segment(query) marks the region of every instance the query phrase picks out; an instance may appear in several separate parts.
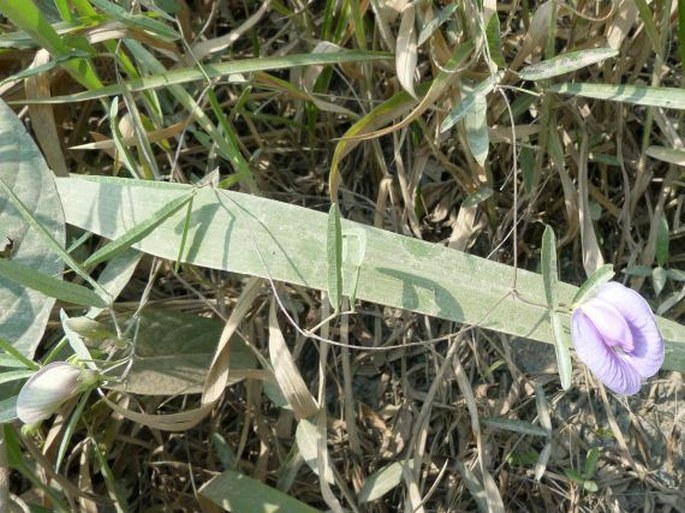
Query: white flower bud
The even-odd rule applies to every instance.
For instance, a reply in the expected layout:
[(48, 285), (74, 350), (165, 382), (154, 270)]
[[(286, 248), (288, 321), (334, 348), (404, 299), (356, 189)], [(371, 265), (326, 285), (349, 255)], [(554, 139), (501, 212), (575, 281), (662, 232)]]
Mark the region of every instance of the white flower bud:
[(20, 391), (17, 402), (17, 410), (18, 418), (26, 424), (37, 424), (55, 413), (63, 403), (75, 395), (97, 382), (97, 376), (95, 372), (66, 362), (52, 362), (42, 368), (29, 378)]

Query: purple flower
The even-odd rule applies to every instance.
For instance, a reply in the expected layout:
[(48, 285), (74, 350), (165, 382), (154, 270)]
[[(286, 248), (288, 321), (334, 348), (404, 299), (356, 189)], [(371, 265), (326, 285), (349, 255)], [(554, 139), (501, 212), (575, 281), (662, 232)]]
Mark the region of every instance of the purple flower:
[(572, 341), (578, 356), (608, 388), (619, 394), (634, 394), (638, 392), (643, 378), (647, 378), (655, 374), (662, 366), (664, 359), (664, 343), (657, 326), (655, 318), (647, 302), (635, 291), (615, 282), (601, 284), (593, 297), (579, 305), (573, 312), (571, 322)]

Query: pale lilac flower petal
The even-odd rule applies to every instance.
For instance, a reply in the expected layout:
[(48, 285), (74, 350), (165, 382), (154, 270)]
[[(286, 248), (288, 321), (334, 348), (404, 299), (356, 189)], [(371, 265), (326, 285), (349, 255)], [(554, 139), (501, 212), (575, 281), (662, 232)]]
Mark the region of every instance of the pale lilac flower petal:
[(639, 293), (616, 282), (608, 282), (601, 287), (595, 297), (613, 305), (620, 313), (628, 324), (632, 333), (634, 348), (630, 351), (626, 351), (625, 357), (644, 379), (656, 374), (663, 364), (665, 351), (664, 342), (659, 332), (655, 318), (647, 302)]
[(83, 370), (77, 366), (64, 362), (53, 362), (42, 368), (29, 378), (20, 391), (17, 400), (17, 410), (18, 418), (26, 424), (36, 424), (49, 417), (68, 399), (79, 391), (80, 380)]
[(641, 382), (641, 375), (623, 359), (621, 354), (605, 343), (600, 332), (596, 328), (591, 319), (585, 314), (581, 308), (577, 308), (572, 315), (571, 324), (572, 339), (577, 355), (606, 386), (618, 394), (633, 394), (640, 390)]
[(633, 336), (629, 325), (618, 309), (609, 302), (594, 298), (585, 302), (579, 307), (592, 323), (599, 332), (605, 343), (612, 347), (618, 346), (624, 351), (631, 352), (634, 348)]

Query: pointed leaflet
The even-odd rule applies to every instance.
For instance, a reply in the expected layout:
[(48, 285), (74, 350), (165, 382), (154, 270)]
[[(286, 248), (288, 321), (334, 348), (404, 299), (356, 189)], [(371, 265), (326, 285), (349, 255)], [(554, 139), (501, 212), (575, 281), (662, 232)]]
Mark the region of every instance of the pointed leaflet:
[(339, 310), (342, 300), (342, 234), (340, 214), (337, 203), (333, 203), (329, 210), (328, 218), (327, 241), (328, 285), (328, 294), (329, 302), (336, 312)]
[(561, 325), (561, 321), (556, 311), (558, 304), (557, 292), (558, 284), (558, 277), (555, 236), (551, 226), (546, 226), (543, 235), (541, 257), (541, 263), (544, 287), (552, 328), (553, 338), (562, 389), (566, 390), (570, 388), (571, 382), (572, 367), (569, 349)]
[(581, 286), (576, 293), (573, 299), (572, 306), (579, 305), (587, 298), (591, 296), (600, 285), (612, 279), (615, 274), (612, 264), (605, 264), (593, 273)]

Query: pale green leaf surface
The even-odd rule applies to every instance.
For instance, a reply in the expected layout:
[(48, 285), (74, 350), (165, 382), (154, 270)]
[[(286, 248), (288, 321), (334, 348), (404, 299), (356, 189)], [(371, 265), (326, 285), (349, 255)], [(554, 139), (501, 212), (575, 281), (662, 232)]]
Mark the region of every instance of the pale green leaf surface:
[[(122, 84), (114, 84), (91, 91), (87, 91), (61, 96), (55, 96), (45, 100), (30, 100), (31, 103), (69, 103), (119, 95), (126, 89), (132, 93), (152, 89), (163, 88), (169, 86), (245, 73), (291, 68), (300, 66), (334, 64), (350, 62), (365, 62), (391, 58), (388, 54), (357, 51), (347, 51), (338, 53), (306, 54), (282, 56), (274, 56), (233, 60), (216, 64), (203, 64), (202, 70), (196, 67), (176, 69), (162, 73), (131, 80)], [(21, 103), (29, 103), (23, 99)]]
[(342, 244), (341, 215), (336, 202), (332, 203), (328, 215), (327, 234), (326, 243), (327, 247), (328, 269), (328, 297), (331, 305), (335, 311), (339, 311), (342, 301)]
[(518, 73), (522, 79), (531, 81), (547, 79), (566, 73), (572, 72), (603, 60), (614, 57), (618, 55), (618, 51), (611, 48), (596, 48), (559, 55), (550, 59), (533, 64), (522, 69)]
[(59, 299), (73, 304), (103, 308), (108, 305), (96, 292), (83, 286), (56, 278), (41, 272), (37, 272), (34, 268), (12, 260), (0, 259), (0, 277), (4, 278), (22, 286), (39, 292), (49, 297)]
[[(136, 356), (124, 382), (111, 382), (107, 384), (108, 388), (144, 395), (175, 395), (201, 392), (208, 369), (210, 365), (223, 328), (223, 324), (215, 320), (172, 310), (147, 310), (141, 316), (135, 341)], [(230, 384), (236, 382), (248, 372), (257, 368), (256, 360), (253, 354), (238, 336), (232, 338), (229, 365)]]
[(646, 154), (651, 157), (659, 160), (681, 166), (685, 166), (685, 150), (676, 148), (669, 148), (661, 146), (649, 146), (646, 150)]
[(226, 510), (235, 513), (321, 513), (320, 511), (278, 490), (235, 471), (227, 470), (211, 480), (200, 489), (200, 494)]
[(371, 502), (381, 497), (401, 483), (402, 479), (403, 463), (399, 461), (395, 461), (383, 467), (366, 478), (358, 495), (358, 498), (361, 503)]
[[(363, 300), (459, 322), (475, 325), (534, 340), (552, 343), (552, 329), (544, 299), (544, 291), (541, 275), (522, 270), (518, 270), (517, 289), (524, 302), (510, 294), (514, 269), (509, 266), (433, 244), (348, 221), (342, 221), (343, 234), (357, 229), (366, 232), (366, 252), (358, 273), (357, 298)], [(327, 214), (242, 193), (204, 188), (197, 191), (188, 235), (186, 261), (196, 265), (293, 283), (325, 291), (328, 285), (328, 263), (326, 254)], [(144, 182), (121, 179), (86, 177), (56, 178), (68, 223), (110, 238), (115, 238), (150, 215), (171, 199), (188, 192), (189, 186)], [(151, 254), (172, 260), (176, 259), (186, 213), (178, 211), (134, 247)], [(659, 325), (667, 344), (666, 369), (685, 369), (685, 328), (677, 323), (659, 318)], [(570, 305), (577, 288), (560, 282), (557, 291), (560, 304)], [(562, 325), (569, 325), (569, 313), (559, 313)], [(343, 293), (349, 296), (354, 283), (343, 283)]]
[(546, 299), (549, 310), (558, 369), (561, 385), (564, 390), (569, 390), (571, 383), (572, 365), (568, 341), (564, 334), (559, 316), (556, 310), (558, 305), (557, 301), (558, 273), (556, 249), (556, 240), (554, 230), (547, 224), (543, 233), (541, 253), (541, 266)]
[(548, 433), (546, 429), (540, 426), (532, 424), (528, 422), (520, 420), (501, 417), (482, 418), (482, 422), (487, 426), (491, 428), (516, 432), (527, 435), (547, 437)]
[(580, 96), (584, 97), (622, 102), (647, 106), (677, 109), (685, 109), (685, 89), (622, 84), (622, 85), (578, 83), (563, 83), (550, 86), (544, 89), (549, 92)]
[[(54, 239), (63, 245), (65, 237), (64, 218), (52, 175), (39, 150), (16, 116), (4, 103), (0, 102), (0, 179), (22, 202), (28, 211)], [(32, 356), (43, 334), (54, 300), (34, 290), (26, 288), (7, 278), (0, 277), (0, 337), (13, 343), (15, 348), (28, 357)], [(4, 248), (8, 237), (14, 239), (14, 247), (11, 257), (12, 261), (48, 276), (60, 275), (64, 266), (57, 253), (34, 227), (24, 218), (8, 196), (0, 192), (0, 248)]]
[(467, 113), (464, 120), (466, 133), (467, 142), (473, 156), (480, 166), (484, 166), (487, 159), (489, 147), (489, 139), (487, 123), (487, 104), (485, 96), (476, 96), (473, 107)]

